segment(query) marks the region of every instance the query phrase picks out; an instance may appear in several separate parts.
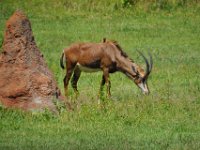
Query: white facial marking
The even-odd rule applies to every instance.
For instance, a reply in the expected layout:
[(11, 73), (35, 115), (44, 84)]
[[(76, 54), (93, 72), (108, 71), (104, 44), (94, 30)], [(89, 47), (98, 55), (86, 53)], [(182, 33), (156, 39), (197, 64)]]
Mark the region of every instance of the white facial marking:
[(138, 85), (144, 94), (150, 93), (149, 92), (147, 86), (147, 85), (141, 82), (141, 83), (138, 84)]

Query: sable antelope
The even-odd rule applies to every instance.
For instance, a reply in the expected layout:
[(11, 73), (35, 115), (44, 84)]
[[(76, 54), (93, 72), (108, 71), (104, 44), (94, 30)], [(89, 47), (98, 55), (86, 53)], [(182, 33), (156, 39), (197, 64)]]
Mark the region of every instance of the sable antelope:
[(137, 86), (141, 89), (144, 94), (148, 94), (149, 92), (147, 81), (148, 77), (152, 70), (153, 62), (151, 54), (149, 52), (150, 58), (150, 64), (146, 57), (142, 53), (138, 51), (141, 56), (143, 57), (146, 64), (146, 71), (140, 67), (132, 60), (131, 60), (116, 41), (109, 41), (105, 39), (100, 43), (76, 43), (65, 49), (63, 51), (62, 55), (60, 59), (60, 66), (64, 69), (63, 61), (65, 60), (66, 66), (66, 75), (63, 81), (64, 81), (65, 94), (67, 97), (68, 84), (73, 72), (73, 76), (71, 82), (73, 88), (76, 93), (78, 93), (77, 87), (77, 83), (81, 74), (81, 71), (88, 72), (103, 71), (102, 81), (101, 82), (99, 95), (102, 90), (104, 85), (106, 84), (107, 90), (107, 96), (109, 97), (111, 96), (110, 89), (111, 86), (109, 78), (109, 73), (113, 73), (119, 71), (123, 73), (132, 80), (134, 81)]

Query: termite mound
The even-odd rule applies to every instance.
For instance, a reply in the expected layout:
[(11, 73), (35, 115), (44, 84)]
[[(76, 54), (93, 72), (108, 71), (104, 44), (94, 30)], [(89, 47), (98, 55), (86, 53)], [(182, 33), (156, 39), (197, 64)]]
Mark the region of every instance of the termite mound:
[(24, 110), (29, 110), (42, 109), (47, 108), (52, 110), (57, 109), (53, 101), (59, 101), (63, 99), (52, 73), (48, 68), (43, 56), (36, 44), (32, 31), (30, 21), (22, 11), (17, 11), (7, 20), (2, 47), (2, 51), (0, 55), (0, 103), (5, 106), (8, 107), (20, 108)]

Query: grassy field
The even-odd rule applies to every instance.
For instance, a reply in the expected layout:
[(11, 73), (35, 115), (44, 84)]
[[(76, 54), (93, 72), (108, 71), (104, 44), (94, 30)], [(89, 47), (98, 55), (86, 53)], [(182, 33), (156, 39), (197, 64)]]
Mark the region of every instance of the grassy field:
[(24, 1), (0, 0), (0, 43), (2, 43), (4, 31), (5, 22), (12, 14), (17, 9), (22, 9), (27, 15), (31, 22), (34, 35), (38, 46), (44, 55), (49, 67), (53, 72), (60, 88), (63, 93), (63, 83), (64, 73), (59, 66), (59, 59), (62, 52), (62, 49), (77, 41), (91, 42), (100, 42), (104, 37), (111, 39), (117, 40), (135, 62), (144, 66), (143, 60), (136, 51), (138, 49), (146, 54), (149, 50), (152, 53), (154, 61), (154, 67), (148, 82), (151, 92), (150, 96), (143, 96), (140, 91), (134, 84), (122, 74), (118, 73), (111, 75), (111, 89), (112, 97), (109, 101), (105, 99), (103, 104), (100, 107), (97, 102), (97, 95), (100, 84), (101, 76), (101, 72), (91, 74), (83, 73), (78, 84), (80, 95), (78, 99), (74, 100), (74, 94), (70, 86), (70, 99), (75, 111), (70, 111), (60, 108), (60, 115), (54, 115), (47, 111), (43, 113), (27, 113), (16, 110), (9, 110), (0, 105), (0, 149), (94, 149), (194, 149), (200, 149), (200, 47), (200, 8), (199, 3), (180, 7), (167, 7), (163, 9), (155, 7), (147, 10), (147, 6), (131, 6), (124, 8), (124, 1), (116, 0), (107, 1), (75, 0), (60, 0), (58, 1), (54, 0), (46, 1), (36, 0)]

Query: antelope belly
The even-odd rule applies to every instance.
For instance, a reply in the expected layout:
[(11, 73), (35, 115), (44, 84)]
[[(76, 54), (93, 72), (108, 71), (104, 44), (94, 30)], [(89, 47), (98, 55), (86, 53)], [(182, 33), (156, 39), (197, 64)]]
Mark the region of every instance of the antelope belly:
[(99, 68), (92, 68), (85, 66), (81, 65), (78, 63), (77, 65), (81, 71), (86, 72), (94, 72), (101, 71), (101, 69)]

